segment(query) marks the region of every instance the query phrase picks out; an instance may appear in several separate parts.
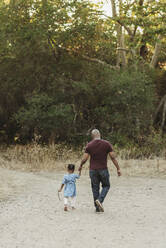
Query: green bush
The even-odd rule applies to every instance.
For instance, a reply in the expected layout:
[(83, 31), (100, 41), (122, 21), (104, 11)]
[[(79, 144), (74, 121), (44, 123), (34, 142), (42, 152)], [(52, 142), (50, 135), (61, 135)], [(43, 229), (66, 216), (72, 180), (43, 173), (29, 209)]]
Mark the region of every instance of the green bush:
[(74, 113), (73, 113), (71, 105), (62, 103), (56, 104), (56, 101), (52, 98), (45, 94), (41, 94), (39, 95), (35, 95), (28, 99), (27, 102), (26, 107), (22, 107), (18, 112), (18, 113), (14, 115), (14, 118), (17, 122), (21, 128), (21, 133), (23, 136), (29, 133), (35, 134), (39, 135), (44, 138), (52, 138), (58, 140), (58, 139), (63, 140), (70, 135), (73, 128), (72, 125), (74, 117)]
[[(152, 114), (154, 110), (154, 88), (150, 78), (141, 72), (135, 72), (127, 71), (117, 72), (108, 70), (102, 67), (92, 66), (88, 64), (80, 63), (78, 72), (82, 73), (82, 78), (79, 82), (64, 76), (57, 78), (51, 82), (46, 89), (46, 93), (40, 92), (27, 99), (23, 107), (14, 115), (14, 119), (19, 124), (21, 132), (27, 137), (28, 133), (38, 132), (47, 142), (50, 137), (54, 137), (54, 141), (64, 141), (68, 143), (79, 143), (87, 140), (86, 131), (95, 127), (101, 129), (104, 137), (110, 139), (121, 146), (125, 146), (126, 143), (135, 142), (141, 137), (149, 133), (152, 122)], [(72, 66), (75, 66), (73, 61), (70, 70), (72, 79)], [(97, 71), (95, 75), (93, 70)], [(77, 61), (74, 62), (78, 65)]]
[[(87, 132), (95, 127), (100, 129), (104, 137), (121, 147), (134, 144), (141, 146), (150, 135), (155, 104), (155, 88), (151, 76), (152, 72), (134, 71), (129, 68), (123, 71), (113, 71), (107, 66), (91, 62), (97, 59), (115, 65), (116, 49), (116, 39), (114, 29), (114, 22), (106, 21), (100, 17), (98, 10), (94, 10), (92, 5), (85, 1), (50, 1), (43, 4), (39, 1), (26, 1), (21, 0), (15, 6), (2, 4), (0, 8), (0, 24), (1, 28), (0, 45), (0, 130), (1, 140), (6, 140), (10, 143), (14, 142), (14, 137), (18, 136), (17, 142), (24, 143), (31, 142), (35, 135), (39, 136), (41, 142), (64, 142), (77, 145), (86, 142), (88, 138)], [(95, 59), (88, 63), (88, 57)], [(164, 81), (162, 76), (162, 86)]]

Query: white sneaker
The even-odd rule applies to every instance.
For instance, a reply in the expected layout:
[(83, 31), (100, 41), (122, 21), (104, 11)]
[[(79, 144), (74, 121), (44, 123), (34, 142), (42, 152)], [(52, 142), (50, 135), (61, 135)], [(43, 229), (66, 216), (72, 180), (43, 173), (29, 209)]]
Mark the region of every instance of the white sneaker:
[(104, 212), (104, 209), (100, 201), (98, 200), (95, 201), (95, 202), (99, 208), (101, 212)]

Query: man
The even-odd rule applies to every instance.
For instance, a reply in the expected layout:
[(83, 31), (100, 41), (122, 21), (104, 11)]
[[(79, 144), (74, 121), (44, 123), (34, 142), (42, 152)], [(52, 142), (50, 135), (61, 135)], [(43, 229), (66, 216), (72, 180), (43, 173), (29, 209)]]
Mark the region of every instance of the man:
[[(107, 166), (107, 161), (108, 153), (117, 170), (118, 177), (122, 175), (121, 174), (120, 168), (116, 159), (115, 158), (113, 151), (112, 145), (107, 141), (101, 139), (101, 136), (99, 130), (95, 129), (91, 132), (92, 138), (92, 140), (86, 147), (84, 155), (80, 165), (79, 170), (81, 172), (83, 166), (86, 162), (90, 155), (90, 174), (91, 184), (96, 212), (104, 212), (104, 209), (102, 204), (109, 190), (110, 186), (109, 174)], [(100, 182), (102, 185), (102, 189), (100, 193), (100, 190)]]

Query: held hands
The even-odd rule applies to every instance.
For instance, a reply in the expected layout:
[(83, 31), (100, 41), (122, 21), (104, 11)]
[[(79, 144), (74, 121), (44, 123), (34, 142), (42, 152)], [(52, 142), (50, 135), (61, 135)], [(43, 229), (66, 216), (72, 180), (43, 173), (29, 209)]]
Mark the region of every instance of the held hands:
[(117, 175), (120, 177), (122, 174), (119, 168), (117, 171)]
[(81, 165), (78, 169), (79, 175), (80, 177), (81, 175), (82, 167)]
[(82, 166), (80, 166), (78, 170), (81, 175)]

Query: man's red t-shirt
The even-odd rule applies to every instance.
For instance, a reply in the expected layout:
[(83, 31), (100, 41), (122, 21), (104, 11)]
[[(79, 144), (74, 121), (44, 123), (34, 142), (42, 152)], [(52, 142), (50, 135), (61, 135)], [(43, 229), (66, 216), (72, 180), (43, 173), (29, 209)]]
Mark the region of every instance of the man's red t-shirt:
[(102, 169), (106, 169), (107, 167), (107, 159), (108, 153), (113, 151), (112, 145), (107, 141), (100, 139), (95, 139), (88, 143), (85, 150), (85, 153), (88, 153), (90, 156), (90, 169), (93, 170)]

